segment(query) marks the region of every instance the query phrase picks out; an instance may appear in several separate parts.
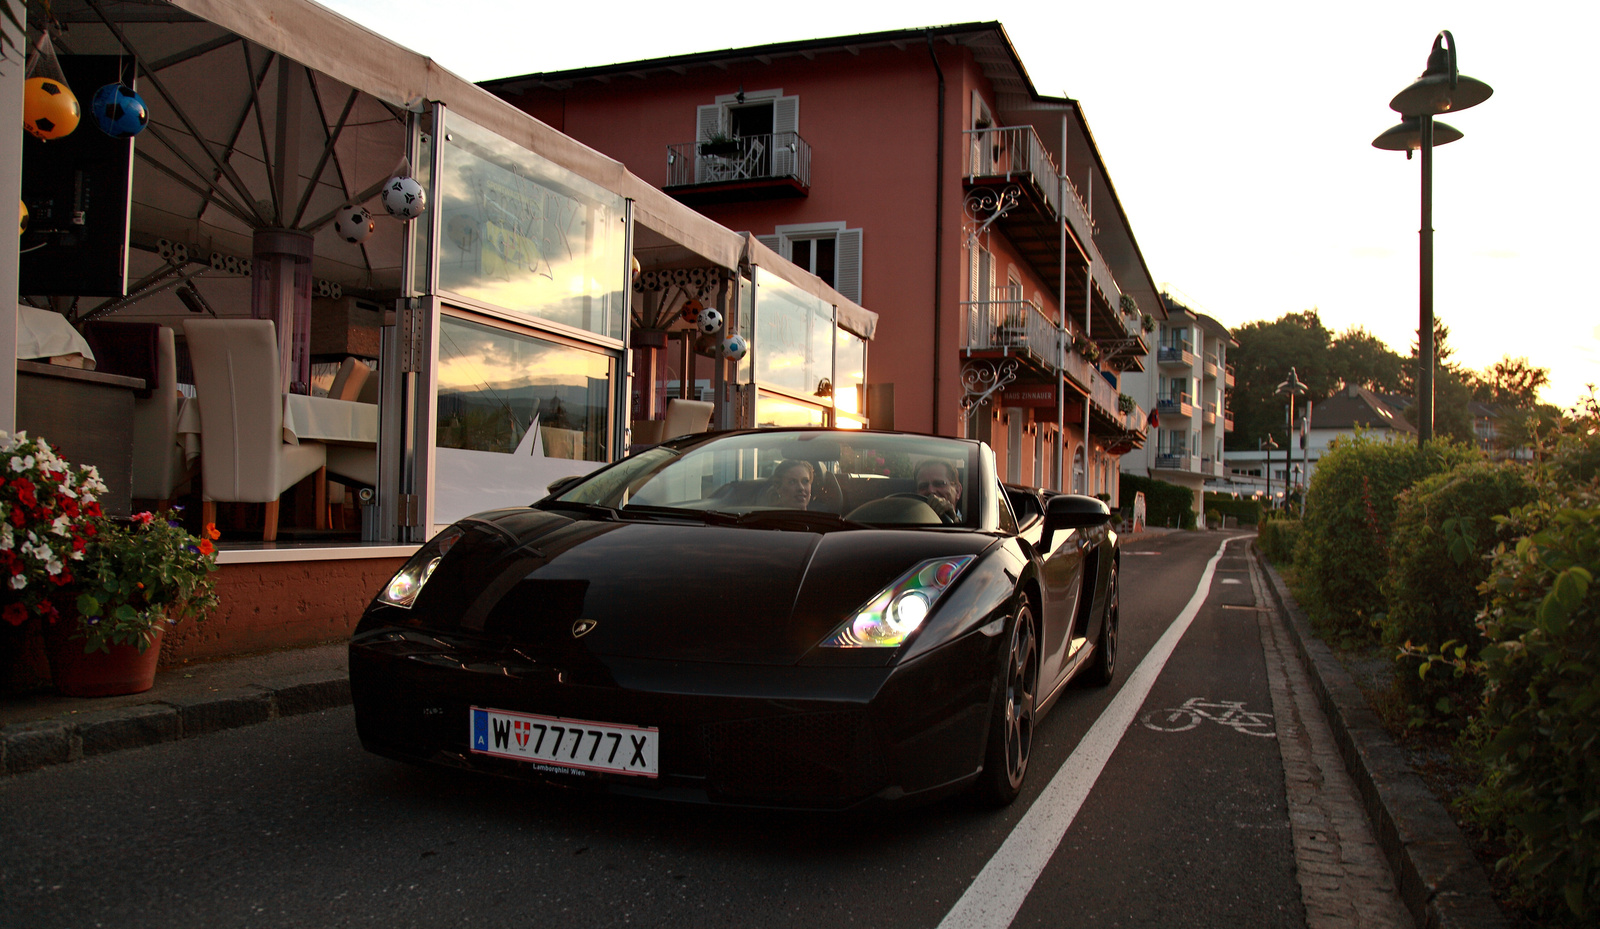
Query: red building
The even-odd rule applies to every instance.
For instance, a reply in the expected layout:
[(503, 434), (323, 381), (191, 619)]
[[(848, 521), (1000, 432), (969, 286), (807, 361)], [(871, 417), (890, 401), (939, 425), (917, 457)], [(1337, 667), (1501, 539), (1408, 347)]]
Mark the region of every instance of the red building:
[[(499, 79), (481, 85), (558, 130), (623, 162), (630, 172), (731, 229), (753, 231), (769, 246), (880, 316), (859, 409), (871, 426), (986, 438), (1011, 481), (1117, 496), (1117, 456), (1144, 443), (1145, 415), (1116, 386), (1122, 371), (1143, 369), (1146, 331), (1167, 316), (1077, 100), (1038, 94), (1000, 23), (977, 23), (775, 44)], [(807, 391), (759, 382), (754, 422), (783, 421), (777, 410), (804, 410)], [(836, 410), (848, 412), (851, 402), (835, 396)]]

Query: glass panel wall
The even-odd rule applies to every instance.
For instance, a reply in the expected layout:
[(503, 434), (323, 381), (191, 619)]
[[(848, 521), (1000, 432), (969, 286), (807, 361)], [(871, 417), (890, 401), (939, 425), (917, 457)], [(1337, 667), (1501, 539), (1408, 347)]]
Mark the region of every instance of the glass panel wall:
[(835, 344), (834, 406), (839, 413), (861, 414), (865, 408), (866, 340), (841, 328), (836, 331)]
[(822, 380), (833, 381), (832, 335), (833, 329), (833, 307), (763, 268), (756, 268), (757, 295), (755, 312), (754, 377), (757, 383), (805, 396), (817, 395)]
[(623, 198), (487, 130), (447, 112), (438, 188), (442, 240), (439, 245), (439, 288), (535, 320), (552, 322), (620, 340), (626, 311)]
[(538, 457), (598, 462), (607, 460), (610, 384), (615, 359), (608, 355), (450, 316), (440, 318), (436, 447), (511, 454), (524, 445), (535, 418), (539, 424), (539, 448), (524, 450)]

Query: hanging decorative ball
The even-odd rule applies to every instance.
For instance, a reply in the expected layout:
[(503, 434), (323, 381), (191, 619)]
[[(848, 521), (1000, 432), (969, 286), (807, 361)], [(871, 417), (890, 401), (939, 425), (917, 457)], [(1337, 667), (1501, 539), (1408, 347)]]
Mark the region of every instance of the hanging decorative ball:
[(358, 206), (342, 208), (334, 220), (334, 230), (339, 237), (352, 244), (359, 244), (365, 241), (375, 229), (375, 223), (366, 209)]
[(642, 270), (642, 266), (637, 256), (630, 256), (630, 280), (637, 280)]
[(697, 324), (705, 307), (698, 299), (691, 298), (683, 305), (680, 316), (687, 322), (691, 324)]
[(79, 102), (64, 82), (51, 78), (38, 77), (27, 79), (24, 89), (24, 127), (29, 133), (42, 140), (56, 139), (68, 135), (77, 127), (81, 114)]
[(742, 360), (748, 352), (749, 347), (748, 340), (742, 335), (736, 333), (723, 340), (721, 347), (722, 353), (727, 359), (737, 362)]
[(723, 323), (722, 313), (714, 308), (705, 308), (700, 314), (698, 326), (703, 333), (709, 335), (714, 335), (721, 330)]
[(90, 111), (99, 129), (113, 138), (130, 138), (141, 132), (148, 123), (148, 111), (142, 97), (130, 88), (120, 83), (110, 83), (99, 88), (91, 98)]
[(28, 225), (29, 216), (29, 212), (25, 202), (19, 199), (20, 217), (20, 222), (19, 235), (25, 233)]
[(415, 179), (408, 176), (394, 176), (385, 185), (381, 195), (382, 204), (389, 214), (404, 221), (414, 219), (426, 209), (426, 197), (423, 188)]

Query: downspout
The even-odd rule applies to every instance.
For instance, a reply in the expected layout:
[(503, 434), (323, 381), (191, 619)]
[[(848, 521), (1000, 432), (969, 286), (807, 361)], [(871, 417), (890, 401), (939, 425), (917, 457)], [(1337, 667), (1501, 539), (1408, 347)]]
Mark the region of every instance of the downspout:
[(928, 52), (938, 77), (935, 187), (934, 208), (935, 206), (933, 266), (932, 429), (933, 434), (940, 434), (940, 365), (942, 358), (942, 262), (943, 190), (944, 155), (943, 144), (945, 128), (946, 94), (945, 77), (934, 50), (932, 35), (930, 31), (926, 36)]

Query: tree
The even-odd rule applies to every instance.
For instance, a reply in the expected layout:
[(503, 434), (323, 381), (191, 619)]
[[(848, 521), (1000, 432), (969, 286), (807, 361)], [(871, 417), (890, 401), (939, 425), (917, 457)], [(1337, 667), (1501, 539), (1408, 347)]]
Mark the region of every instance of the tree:
[(1483, 402), (1509, 405), (1532, 410), (1538, 403), (1537, 392), (1549, 384), (1549, 369), (1532, 366), (1526, 357), (1506, 356), (1474, 378), (1474, 398)]
[(1362, 387), (1380, 394), (1394, 394), (1402, 391), (1406, 360), (1362, 326), (1354, 326), (1341, 333), (1333, 340), (1329, 367), (1347, 384)]
[[(1433, 321), (1435, 358), (1433, 382), (1433, 432), (1436, 437), (1446, 437), (1469, 446), (1476, 446), (1473, 418), (1469, 403), (1473, 399), (1474, 375), (1469, 371), (1448, 362), (1454, 351), (1448, 344), (1449, 328), (1436, 316)], [(1417, 377), (1420, 346), (1413, 341), (1410, 362), (1402, 379), (1404, 392), (1414, 397), (1417, 393)], [(1414, 425), (1418, 423), (1418, 407), (1414, 402), (1401, 413), (1405, 419)]]
[(1331, 364), (1331, 335), (1322, 323), (1316, 309), (1286, 314), (1273, 322), (1261, 321), (1246, 324), (1232, 333), (1239, 346), (1229, 352), (1237, 380), (1228, 404), (1235, 417), (1235, 430), (1227, 439), (1228, 450), (1257, 450), (1259, 442), (1271, 433), (1283, 448), (1287, 446), (1286, 398), (1275, 393), (1276, 386), (1284, 380), (1292, 366), (1309, 391), (1301, 399), (1319, 399), (1330, 394), (1338, 382)]

